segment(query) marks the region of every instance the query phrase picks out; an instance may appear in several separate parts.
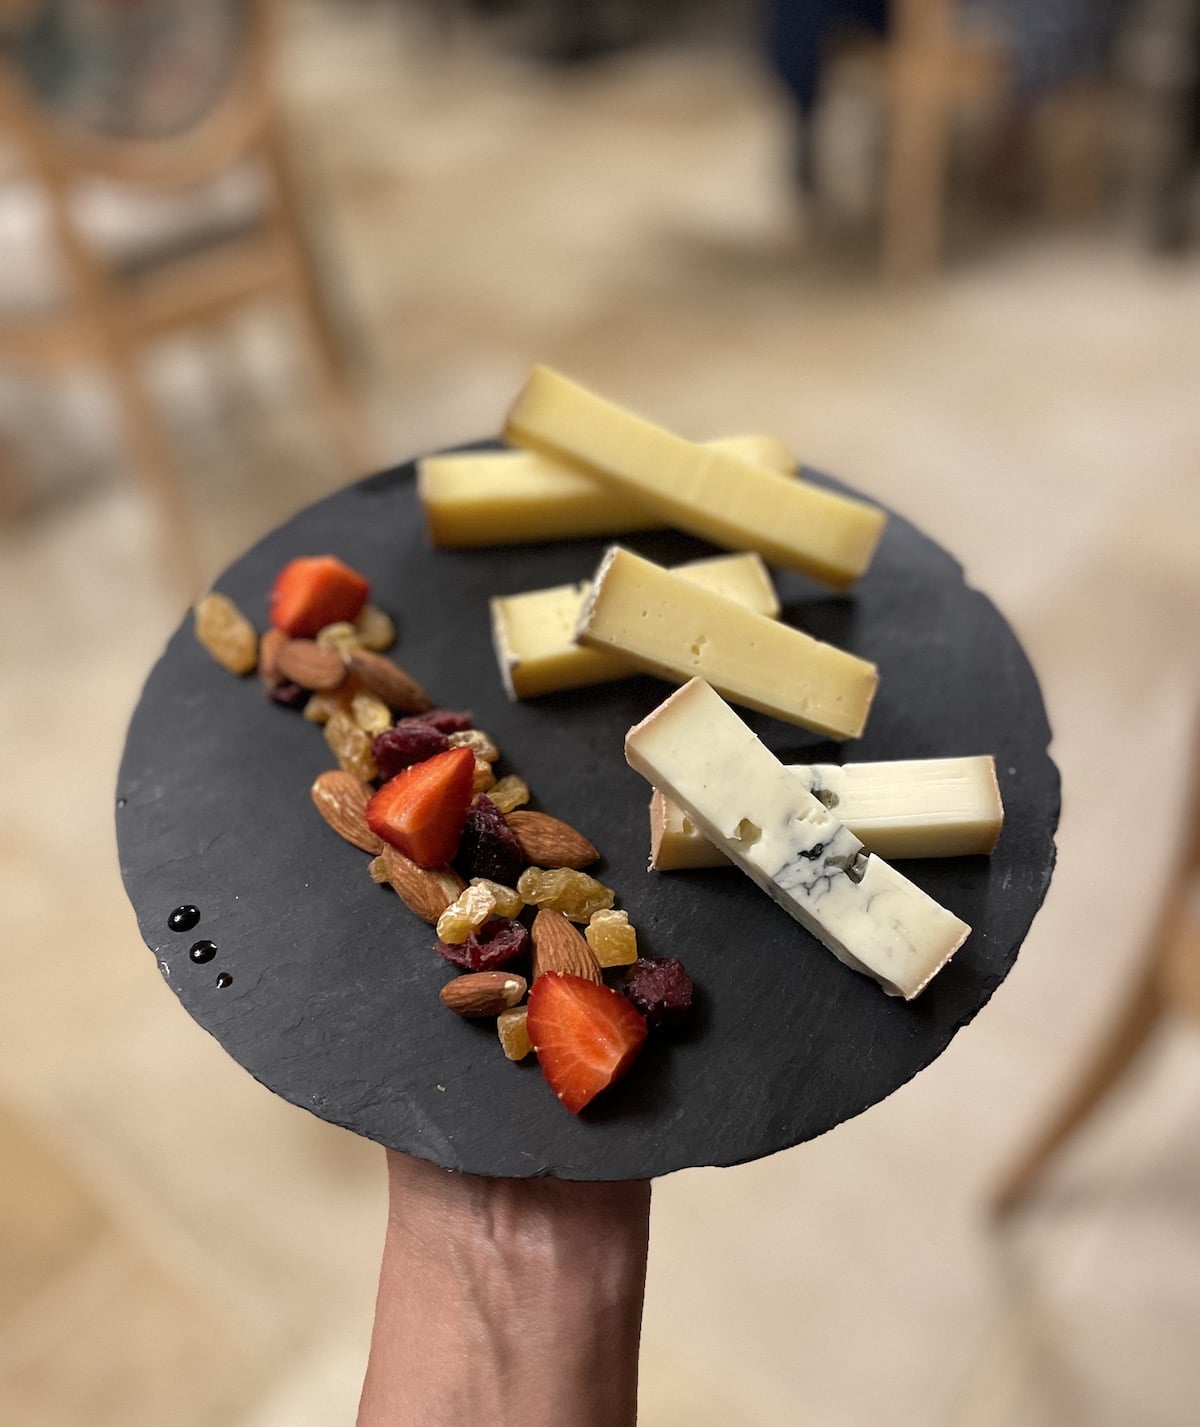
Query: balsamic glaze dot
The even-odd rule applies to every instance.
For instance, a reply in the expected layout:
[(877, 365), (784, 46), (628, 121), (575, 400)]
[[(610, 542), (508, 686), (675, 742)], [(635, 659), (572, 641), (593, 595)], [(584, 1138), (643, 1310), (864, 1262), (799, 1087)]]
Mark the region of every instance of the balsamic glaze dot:
[(200, 920), (200, 913), (198, 908), (193, 905), (181, 905), (173, 910), (168, 917), (167, 922), (169, 929), (175, 932), (185, 932), (194, 928)]
[(215, 957), (218, 949), (215, 943), (209, 940), (203, 940), (195, 942), (190, 950), (189, 955), (192, 961), (198, 964), (207, 963)]
[(220, 989), (224, 989), (231, 985), (233, 979), (231, 974), (227, 972), (220, 972), (216, 979), (216, 986)]

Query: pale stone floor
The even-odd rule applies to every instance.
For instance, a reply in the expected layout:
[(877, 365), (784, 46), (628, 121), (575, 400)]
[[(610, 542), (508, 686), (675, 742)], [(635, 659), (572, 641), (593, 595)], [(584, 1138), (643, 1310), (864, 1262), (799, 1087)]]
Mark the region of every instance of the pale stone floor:
[[(920, 295), (887, 294), (856, 256), (803, 255), (773, 177), (782, 152), (777, 112), (744, 63), (714, 55), (651, 55), (568, 78), (418, 47), (385, 9), (289, 10), (287, 87), (303, 164), (358, 337), (381, 461), (493, 431), (528, 362), (548, 359), (696, 436), (761, 427), (895, 507), (949, 546), (1017, 628), (1043, 679), (1066, 787), (1058, 874), (1017, 969), (986, 1011), (937, 1064), (889, 1101), (816, 1143), (734, 1171), (687, 1171), (658, 1185), (644, 1344), (644, 1424), (846, 1427), (1181, 1427), (1196, 1420), (1200, 1363), (1200, 1034), (1175, 1026), (1052, 1171), (1029, 1210), (1002, 1234), (988, 1228), (987, 1189), (1061, 1091), (1129, 984), (1179, 834), (1181, 761), (1198, 680), (1200, 267), (1156, 264), (1125, 231), (1073, 234), (1016, 230), (953, 262), (944, 280)], [(32, 1427), (328, 1427), (352, 1422), (365, 1354), (383, 1213), (381, 1153), (264, 1093), (180, 1012), (141, 945), (116, 875), (110, 801), (124, 725), (145, 671), (182, 608), (159, 576), (151, 525), (102, 424), (80, 435), (44, 395), (7, 405), (39, 478), (87, 473), (0, 537), (0, 605), (5, 613), (0, 844), (5, 964), (0, 1012), (0, 1422)], [(218, 339), (165, 347), (153, 375), (183, 453), (210, 573), (276, 520), (340, 480), (286, 329), (267, 314)], [(94, 413), (88, 393), (65, 409)]]

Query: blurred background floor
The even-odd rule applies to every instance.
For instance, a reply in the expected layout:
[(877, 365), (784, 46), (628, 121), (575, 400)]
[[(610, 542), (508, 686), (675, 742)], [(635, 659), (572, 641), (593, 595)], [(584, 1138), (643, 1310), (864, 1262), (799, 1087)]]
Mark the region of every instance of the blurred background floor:
[[(300, 177), (347, 326), (378, 465), (494, 431), (531, 360), (548, 361), (696, 437), (760, 428), (901, 512), (950, 548), (1016, 627), (1043, 679), (1066, 791), (1058, 873), (1016, 970), (985, 1012), (933, 1067), (890, 1100), (820, 1141), (738, 1170), (684, 1172), (657, 1185), (643, 1358), (643, 1423), (930, 1427), (1185, 1427), (1200, 1400), (1200, 1033), (1174, 1024), (1050, 1172), (1028, 1209), (999, 1232), (987, 1222), (987, 1192), (1062, 1091), (1133, 979), (1181, 837), (1200, 630), (1199, 264), (1155, 259), (1120, 208), (1082, 230), (1023, 220), (952, 245), (940, 280), (910, 292), (880, 284), (861, 225), (837, 219), (803, 235), (789, 189), (783, 113), (747, 54), (711, 43), (641, 49), (585, 69), (544, 68), (467, 29), (453, 40), (388, 5), (303, 3), (287, 7), (281, 72)], [(123, 466), (116, 424), (86, 380), (41, 387), (0, 378), (0, 415), (30, 486), (29, 510), (0, 531), (0, 605), (6, 612), (0, 838), (5, 970), (0, 1011), (0, 1421), (31, 1427), (323, 1427), (352, 1422), (365, 1360), (384, 1210), (382, 1154), (268, 1096), (184, 1017), (143, 948), (117, 880), (110, 803), (123, 730), (142, 677), (183, 608), (162, 578), (154, 521)], [(148, 379), (181, 458), (209, 576), (281, 518), (343, 479), (289, 325), (269, 309), (157, 348)]]

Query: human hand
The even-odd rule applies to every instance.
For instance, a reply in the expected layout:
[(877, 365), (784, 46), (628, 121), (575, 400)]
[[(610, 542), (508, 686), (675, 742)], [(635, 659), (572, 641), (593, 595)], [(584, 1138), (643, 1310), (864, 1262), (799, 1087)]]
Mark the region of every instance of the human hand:
[(627, 1427), (636, 1417), (637, 1358), (648, 1246), (650, 1182), (581, 1183), (555, 1179), (499, 1179), (445, 1171), (423, 1160), (388, 1151), (389, 1213), (371, 1349), (357, 1427), (599, 1427)]

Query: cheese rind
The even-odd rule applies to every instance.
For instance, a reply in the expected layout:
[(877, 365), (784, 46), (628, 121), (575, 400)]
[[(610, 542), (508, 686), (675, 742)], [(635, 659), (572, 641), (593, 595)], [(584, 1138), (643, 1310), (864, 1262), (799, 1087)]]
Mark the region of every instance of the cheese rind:
[(731, 549), (755, 549), (771, 563), (797, 570), (845, 589), (868, 568), (887, 518), (881, 509), (800, 480), (781, 484), (776, 477), (725, 452), (693, 443), (602, 398), (546, 367), (536, 366), (510, 410), (504, 435), (516, 443), (578, 463), (609, 485), (656, 511), (664, 521)]
[[(417, 488), (431, 544), (438, 548), (472, 548), (589, 536), (609, 536), (663, 526), (663, 517), (626, 493), (610, 487), (561, 459), (525, 449), (447, 453), (418, 460)], [(784, 444), (773, 437), (748, 435), (717, 440), (713, 446), (780, 476), (794, 471), (794, 459)]]
[[(493, 642), (502, 678), (511, 699), (521, 699), (618, 680), (638, 672), (634, 666), (614, 653), (580, 646), (573, 635), (591, 586), (588, 581), (495, 598), (490, 601)], [(765, 565), (755, 553), (709, 557), (676, 567), (678, 577), (716, 592), (767, 617), (776, 618), (780, 611), (779, 600)]]
[(969, 936), (971, 928), (876, 855), (866, 852), (858, 839), (784, 767), (708, 684), (694, 678), (627, 734), (625, 746), (628, 764), (677, 802), (697, 826), (786, 911), (847, 965), (876, 979), (887, 993), (915, 998)]
[[(994, 850), (1003, 822), (1003, 807), (992, 756), (907, 760), (841, 765), (789, 765), (789, 771), (854, 833), (867, 849), (886, 859), (988, 855)], [(694, 826), (683, 811), (656, 789), (652, 795), (650, 812), (651, 842), (650, 868), (661, 871), (718, 866), (727, 862), (725, 855)]]
[(601, 562), (575, 632), (579, 643), (608, 651), (646, 671), (677, 682), (701, 676), (733, 701), (841, 740), (862, 734), (879, 677), (874, 665), (694, 585), (619, 546), (613, 546)]

